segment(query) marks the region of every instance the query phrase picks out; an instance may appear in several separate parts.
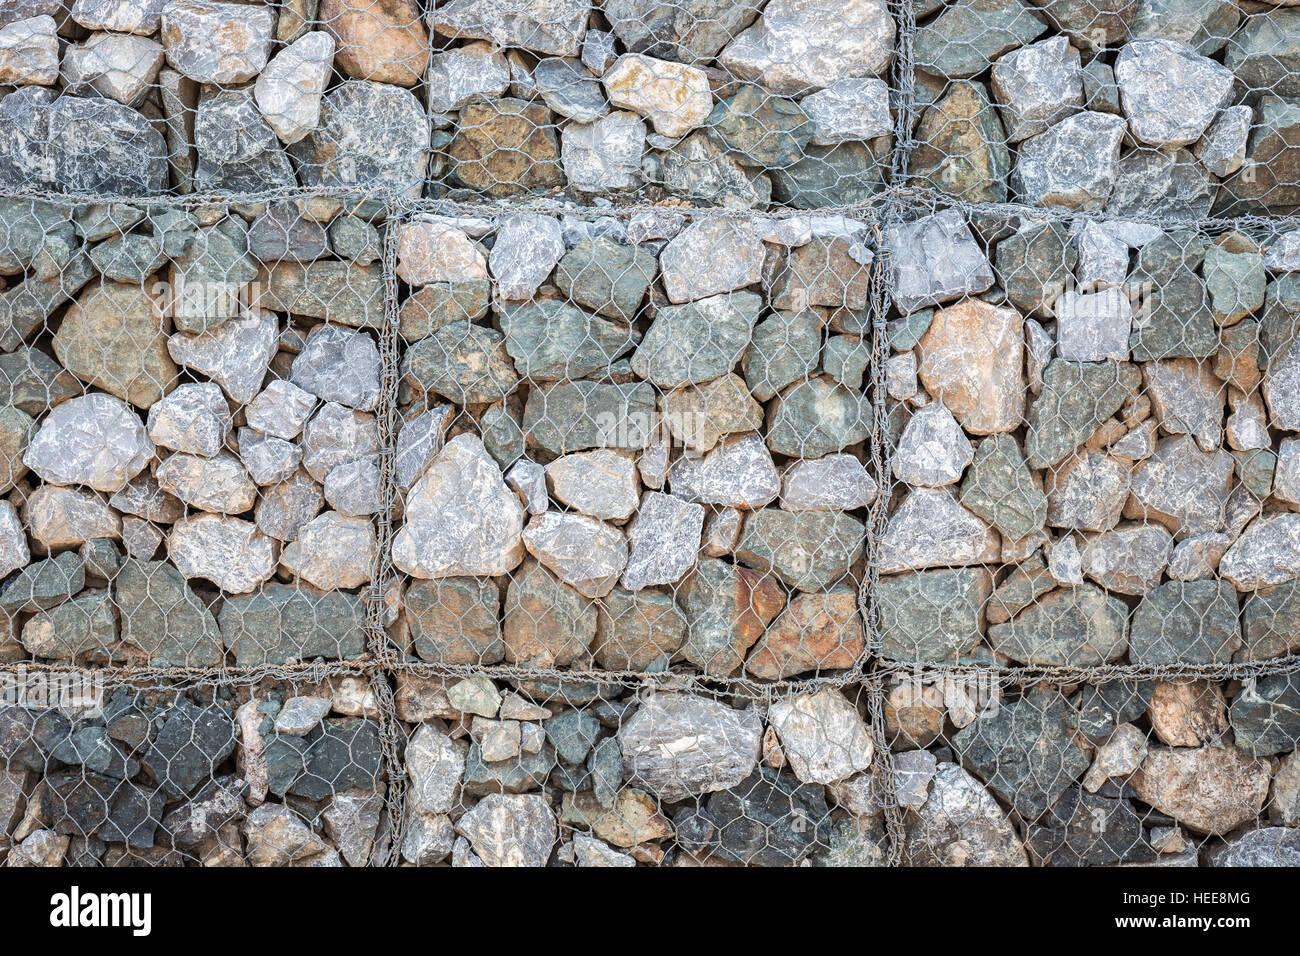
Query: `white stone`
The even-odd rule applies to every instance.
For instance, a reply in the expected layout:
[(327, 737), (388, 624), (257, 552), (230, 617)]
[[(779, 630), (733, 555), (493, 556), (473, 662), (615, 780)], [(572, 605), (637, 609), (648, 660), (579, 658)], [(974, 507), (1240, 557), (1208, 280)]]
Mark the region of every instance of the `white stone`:
[(281, 50), (261, 72), (254, 87), (254, 98), (263, 117), (282, 143), (287, 145), (297, 142), (319, 126), (322, 98), (330, 78), (336, 46), (334, 38), (326, 31), (310, 31)]
[(118, 491), (145, 468), (154, 455), (154, 447), (134, 410), (114, 396), (96, 392), (61, 403), (48, 414), (23, 453), (23, 463), (42, 479), (55, 484), (82, 484), (104, 492)]
[(569, 187), (580, 191), (597, 193), (635, 189), (643, 182), (642, 165), (647, 133), (645, 122), (635, 112), (615, 111), (587, 123), (569, 123), (564, 127), (561, 145), (561, 160)]
[(234, 402), (245, 405), (259, 392), (278, 345), (278, 323), (274, 313), (259, 309), (253, 315), (227, 320), (214, 330), (196, 334), (176, 333), (168, 337), (168, 352), (177, 363), (206, 375), (219, 385)]
[(658, 585), (671, 585), (682, 579), (694, 566), (700, 547), (705, 511), (701, 505), (686, 502), (671, 495), (651, 491), (645, 497), (635, 518), (628, 529), (631, 550), (622, 578), (622, 586), (631, 591)]
[(1121, 288), (1107, 288), (1100, 291), (1084, 293), (1068, 291), (1060, 296), (1052, 308), (1057, 321), (1057, 355), (1065, 360), (1094, 362), (1112, 359), (1123, 361), (1129, 357), (1129, 343), (1133, 318), (1132, 308), (1128, 295)]
[(266, 65), (273, 41), (277, 14), (274, 8), (199, 0), (170, 0), (162, 11), (161, 35), (170, 65), (184, 75), (201, 83), (235, 85), (252, 80)]
[(1116, 239), (1097, 223), (1089, 219), (1073, 238), (1077, 254), (1076, 278), (1081, 291), (1093, 291), (1099, 289), (1122, 286), (1126, 280), (1129, 262), (1129, 252), (1126, 244)]
[(628, 554), (627, 541), (622, 531), (615, 526), (581, 515), (549, 511), (532, 518), (524, 529), (522, 539), (525, 547), (539, 562), (584, 596), (592, 598), (604, 597), (614, 588), (627, 563)]
[(783, 471), (780, 507), (788, 511), (845, 511), (868, 507), (877, 498), (878, 486), (861, 461), (850, 454), (832, 454), (819, 459), (800, 460), (789, 463)]
[(1224, 178), (1238, 171), (1245, 161), (1248, 139), (1253, 120), (1253, 111), (1249, 105), (1238, 105), (1223, 110), (1206, 131), (1204, 135), (1194, 148), (1194, 155), (1211, 174)]
[(841, 142), (867, 140), (892, 134), (893, 123), (889, 107), (889, 89), (881, 79), (847, 77), (836, 81), (827, 88), (804, 98), (799, 104), (813, 125), (811, 145), (833, 145)]
[(829, 785), (871, 766), (874, 752), (872, 741), (865, 722), (855, 706), (836, 689), (828, 689), (772, 702), (768, 718), (780, 741), (783, 753), (791, 770), (801, 782)]
[(671, 240), (659, 256), (664, 288), (671, 303), (683, 303), (735, 290), (760, 282), (765, 255), (763, 244), (746, 224), (723, 217), (711, 217), (692, 224)]
[(453, 282), (488, 278), (487, 261), (481, 249), (462, 230), (438, 221), (417, 221), (402, 225), (399, 230), (397, 272), (402, 280), (414, 286), (421, 286), (436, 282)]
[(912, 487), (941, 487), (959, 482), (973, 458), (973, 447), (961, 427), (948, 409), (940, 403), (932, 403), (916, 411), (904, 428), (892, 460), (892, 469), (895, 476)]
[(493, 99), (505, 94), (510, 82), (510, 70), (505, 55), (489, 42), (476, 41), (432, 55), (429, 60), (427, 83), (430, 110), (437, 115), (453, 113), (474, 102)]
[(70, 93), (82, 94), (91, 91), (132, 107), (138, 107), (156, 85), (159, 72), (164, 62), (164, 48), (154, 40), (138, 36), (118, 34), (96, 34), (81, 44), (69, 46), (64, 55), (62, 69), (65, 86)]
[(280, 559), (280, 565), (294, 575), (322, 590), (359, 587), (371, 580), (378, 544), (374, 524), (367, 518), (345, 516), (334, 511), (327, 511), (317, 516), (304, 527), (296, 539), (285, 546)]
[(488, 259), (498, 295), (505, 300), (530, 300), (549, 275), (566, 251), (560, 224), (552, 217), (533, 214), (523, 214), (507, 219), (499, 230)]
[(47, 14), (10, 23), (0, 28), (0, 85), (51, 85), (59, 80), (58, 36), (55, 20)]
[(150, 408), (147, 422), (150, 439), (158, 446), (211, 458), (221, 451), (232, 424), (232, 416), (226, 399), (217, 385), (210, 383), (191, 383), (179, 385)]
[(17, 513), (12, 503), (7, 500), (0, 499), (0, 576), (4, 576), (27, 565), (31, 558), (29, 546)]
[(249, 592), (274, 575), (275, 559), (272, 539), (262, 534), (252, 522), (215, 514), (201, 514), (180, 520), (173, 526), (168, 541), (169, 556), (181, 574), (187, 578), (205, 578), (227, 593), (240, 594)]
[(637, 54), (622, 55), (604, 76), (603, 82), (611, 103), (616, 107), (629, 110), (645, 117), (659, 134), (679, 139), (692, 129), (703, 124), (712, 110), (712, 97), (707, 74), (700, 68)]
[(276, 437), (288, 440), (298, 438), (318, 401), (314, 395), (284, 379), (275, 379), (249, 403), (245, 410), (245, 420), (249, 426)]

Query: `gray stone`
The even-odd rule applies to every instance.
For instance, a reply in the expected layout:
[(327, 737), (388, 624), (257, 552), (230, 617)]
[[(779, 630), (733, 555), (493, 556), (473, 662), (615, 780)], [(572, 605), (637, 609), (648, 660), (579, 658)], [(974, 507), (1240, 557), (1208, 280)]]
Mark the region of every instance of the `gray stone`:
[(780, 490), (780, 481), (770, 453), (757, 435), (744, 435), (727, 439), (702, 457), (683, 456), (673, 465), (669, 478), (673, 494), (689, 502), (747, 509), (759, 508), (776, 499)]
[(694, 132), (669, 148), (649, 153), (643, 165), (646, 180), (662, 185), (670, 193), (705, 204), (733, 209), (747, 209), (767, 206), (771, 199), (772, 185), (768, 175), (744, 166), (703, 132)]
[(865, 722), (855, 706), (839, 690), (828, 688), (814, 692), (777, 700), (769, 708), (768, 721), (777, 736), (788, 765), (798, 780), (807, 783), (830, 785), (870, 766), (874, 755), (873, 744)]
[(1221, 449), (1210, 453), (1202, 452), (1191, 438), (1184, 436), (1160, 440), (1152, 456), (1138, 463), (1132, 475), (1132, 496), (1125, 508), (1125, 517), (1159, 521), (1178, 539), (1223, 531), (1234, 464), (1232, 457)]
[(791, 386), (783, 392), (769, 410), (767, 445), (773, 452), (799, 458), (817, 458), (840, 451), (867, 438), (870, 431), (871, 414), (867, 397), (863, 393), (850, 390), (824, 377), (820, 376)]
[(1171, 39), (1134, 40), (1122, 48), (1115, 62), (1115, 75), (1131, 133), (1140, 142), (1164, 148), (1195, 143), (1231, 96), (1233, 75), (1230, 70)]
[(914, 56), (917, 67), (928, 73), (950, 77), (970, 77), (982, 72), (1002, 54), (1031, 42), (1047, 30), (1043, 17), (1033, 9), (1015, 0), (968, 0), (945, 7), (941, 14), (918, 29), (914, 42)]
[(522, 538), (524, 546), (544, 565), (586, 597), (597, 598), (609, 594), (627, 564), (628, 552), (626, 538), (618, 528), (585, 516), (551, 511), (532, 518), (524, 529)]
[(664, 388), (672, 388), (709, 381), (729, 372), (740, 359), (749, 343), (762, 300), (753, 293), (741, 292), (712, 296), (682, 305), (666, 305), (659, 308), (656, 318), (632, 357), (632, 369), (640, 376)]
[(1064, 36), (1055, 36), (1020, 48), (1001, 57), (992, 68), (992, 89), (999, 102), (1008, 142), (1018, 142), (1046, 131), (1059, 120), (1083, 107), (1083, 77), (1079, 54)]
[(992, 581), (987, 571), (977, 568), (956, 568), (882, 576), (877, 583), (877, 602), (881, 623), (881, 655), (899, 661), (936, 663), (958, 658), (970, 653), (982, 640), (983, 611), (992, 591)]
[(1029, 866), (1026, 851), (1004, 811), (990, 793), (970, 774), (954, 763), (940, 762), (936, 768), (928, 800), (905, 819), (904, 862), (910, 866)]
[(643, 248), (615, 242), (607, 237), (601, 236), (580, 241), (558, 261), (554, 283), (574, 302), (607, 317), (629, 321), (636, 317), (641, 303), (656, 274), (655, 258)]
[(436, 114), (451, 114), (476, 101), (488, 100), (504, 95), (507, 91), (510, 80), (509, 64), (504, 54), (490, 43), (477, 41), (436, 53), (429, 58), (427, 77), (430, 110)]
[(817, 370), (822, 341), (822, 317), (811, 309), (798, 312), (778, 312), (761, 322), (754, 328), (750, 347), (743, 356), (743, 370), (748, 388), (759, 401), (767, 401), (792, 382), (806, 379)]
[(867, 140), (892, 134), (892, 120), (890, 114), (888, 88), (884, 82), (875, 78), (846, 78), (835, 81), (827, 88), (805, 97), (799, 104), (813, 127), (810, 144), (820, 146), (827, 146), (846, 141)]
[(971, 444), (952, 415), (942, 404), (934, 403), (916, 411), (908, 421), (892, 457), (892, 471), (897, 478), (911, 486), (940, 487), (958, 482), (974, 456)]
[(205, 578), (222, 590), (232, 594), (247, 593), (272, 576), (275, 570), (274, 545), (252, 522), (211, 513), (201, 513), (173, 524), (168, 543), (168, 553), (179, 571), (187, 578)]
[(701, 505), (688, 503), (672, 495), (650, 492), (645, 497), (635, 518), (627, 530), (631, 548), (621, 585), (632, 591), (656, 585), (670, 585), (681, 579), (695, 564), (706, 510)]
[(851, 455), (838, 454), (816, 459), (796, 461), (787, 466), (783, 472), (780, 507), (790, 512), (811, 511), (848, 511), (867, 507), (877, 498), (878, 486), (861, 462)]
[(82, 95), (92, 92), (132, 107), (139, 107), (156, 81), (164, 60), (164, 49), (157, 41), (142, 37), (117, 34), (95, 34), (83, 43), (69, 46), (64, 54), (62, 66), (65, 88), (68, 92)]
[(1241, 645), (1241, 634), (1237, 616), (1237, 603), (1231, 585), (1222, 579), (1189, 582), (1171, 581), (1148, 590), (1134, 613), (1130, 641), (1130, 660), (1149, 666), (1226, 662)]
[(1119, 149), (1127, 126), (1121, 118), (1105, 113), (1083, 111), (1072, 115), (1054, 125), (1047, 131), (1024, 141), (1011, 176), (1011, 187), (1020, 200), (1032, 204), (1098, 211), (1106, 205), (1118, 174)]
[(909, 224), (889, 226), (886, 230), (885, 243), (892, 256), (891, 292), (896, 307), (904, 314), (974, 293), (983, 292), (993, 285), (994, 279), (990, 264), (971, 233), (969, 227), (957, 210), (946, 210)]
[(1101, 589), (1089, 584), (1057, 589), (1041, 597), (1007, 623), (995, 624), (989, 628), (989, 642), (1001, 653), (1020, 663), (1035, 666), (1093, 666), (1120, 659), (1128, 647), (1127, 609), (1124, 604)]
[(168, 338), (167, 351), (177, 363), (206, 375), (219, 385), (231, 400), (239, 404), (247, 403), (259, 392), (277, 345), (278, 324), (273, 313), (257, 310), (255, 314), (226, 321), (213, 331), (196, 334), (177, 333)]
[(710, 676), (727, 677), (739, 670), (749, 650), (780, 611), (784, 600), (784, 592), (770, 575), (714, 559), (703, 559), (681, 587), (679, 601), (688, 627), (685, 645), (681, 649), (681, 656)]
[(1125, 363), (1077, 363), (1058, 359), (1049, 363), (1044, 371), (1044, 389), (1030, 408), (1026, 441), (1026, 459), (1031, 468), (1041, 468), (1058, 464), (1092, 436), (1137, 390), (1139, 383), (1138, 368)]
[(297, 182), (289, 157), (281, 150), (279, 140), (260, 112), (251, 91), (223, 90), (212, 87), (201, 98), (194, 122), (194, 133), (198, 162), (195, 172), (195, 187), (204, 191), (256, 192), (296, 186)]
[(586, 122), (572, 123), (566, 126), (561, 146), (561, 161), (570, 187), (585, 192), (599, 193), (634, 189), (640, 185), (643, 177), (642, 160), (646, 142), (646, 123), (633, 112), (615, 111)]
[(711, 217), (692, 224), (672, 239), (659, 257), (664, 287), (670, 301), (676, 303), (689, 302), (729, 292), (759, 282), (765, 253), (762, 244), (745, 224), (722, 217)]
[(154, 448), (136, 414), (122, 401), (103, 393), (93, 393), (63, 403), (48, 414), (23, 453), (23, 462), (44, 480), (59, 484), (83, 484), (104, 492), (116, 492), (142, 470), (153, 456)]
[(746, 522), (736, 550), (737, 559), (746, 566), (773, 573), (790, 587), (806, 591), (821, 591), (848, 578), (853, 564), (862, 556), (865, 533), (862, 523), (849, 515), (830, 512), (809, 512), (793, 513), (764, 507), (752, 513)]
[(597, 447), (641, 449), (649, 445), (656, 418), (654, 388), (647, 383), (609, 384), (585, 381), (559, 383), (545, 387), (530, 389), (524, 412), (522, 427), (531, 440), (541, 448), (555, 455)]
[(347, 659), (361, 657), (365, 651), (365, 607), (357, 596), (336, 591), (321, 593), (293, 585), (270, 583), (249, 594), (226, 599), (217, 618), (222, 640), (233, 651), (239, 666), (260, 666), (318, 659)]
[(524, 214), (507, 219), (498, 231), (489, 259), (489, 263), (500, 297), (509, 300), (530, 299), (545, 281), (565, 250), (560, 226), (556, 220), (547, 216)]
[(969, 565), (996, 561), (1000, 552), (999, 537), (983, 520), (960, 505), (946, 489), (913, 489), (891, 514), (879, 547), (879, 569), (882, 574), (939, 566)]

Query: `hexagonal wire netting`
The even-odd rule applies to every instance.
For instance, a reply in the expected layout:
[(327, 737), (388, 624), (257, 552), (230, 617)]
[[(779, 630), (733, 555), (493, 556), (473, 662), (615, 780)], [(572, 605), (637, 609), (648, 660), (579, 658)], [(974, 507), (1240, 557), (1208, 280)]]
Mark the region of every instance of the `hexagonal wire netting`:
[(854, 865), (1189, 865), (1296, 859), (1296, 531), (1293, 277), (1300, 269), (1289, 109), (1300, 26), (1288, 9), (1218, 2), (683, 2), (300, 0), (264, 4), (171, 0), (24, 0), (0, 17), (0, 275), (1, 446), (0, 582), (0, 854), (8, 865)]

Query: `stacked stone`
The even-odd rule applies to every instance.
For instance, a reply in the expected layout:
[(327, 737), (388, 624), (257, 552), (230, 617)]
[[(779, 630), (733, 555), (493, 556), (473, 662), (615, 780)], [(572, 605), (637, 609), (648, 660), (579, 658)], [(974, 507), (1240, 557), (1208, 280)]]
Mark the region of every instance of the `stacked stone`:
[(403, 347), (396, 467), (403, 516), (391, 546), (394, 568), (407, 576), (390, 633), (401, 651), (428, 663), (628, 672), (668, 671), (769, 681), (840, 673), (860, 663), (866, 643), (859, 607), (867, 510), (876, 499), (876, 482), (864, 466), (874, 413), (864, 385), (870, 357), (868, 297), (872, 258), (862, 223), (834, 217), (763, 220), (654, 211), (604, 229), (601, 224), (530, 214), (475, 220), (423, 215), (400, 227), (396, 268), (408, 291), (398, 316)]
[[(1287, 763), (1300, 735), (1291, 710), (1300, 693), (1292, 657), (1300, 647), (1287, 461), (1295, 391), (1287, 383), (1296, 329), (1289, 293), (1295, 235), (1269, 223), (1211, 235), (1107, 218), (1041, 218), (1028, 209), (990, 216), (951, 209), (885, 228), (892, 269), (885, 373), (891, 489), (877, 557), (881, 656), (900, 665), (884, 711), (896, 758), (938, 770), (932, 781), (960, 793), (966, 824), (944, 821), (920, 793), (908, 811), (906, 854), (924, 862), (957, 862), (963, 828), (984, 833), (993, 858), (1055, 865), (1216, 862), (1267, 821), (1294, 826)], [(1300, 843), (1286, 830), (1258, 855), (1287, 860)], [(1047, 671), (1046, 682), (1000, 685), (1000, 671)], [(1163, 678), (1123, 682), (1107, 667)]]
[(0, 556), (3, 661), (65, 662), (91, 666), (242, 667), (365, 655), (367, 611), (361, 596), (379, 556), (375, 517), (383, 508), (379, 471), (380, 328), (385, 314), (377, 227), (336, 200), (315, 199), (243, 206), (147, 207), (120, 203), (53, 204), (29, 199), (0, 201), (1, 270), (15, 282), (2, 296), (0, 395), (3, 439)]
[(884, 80), (892, 61), (896, 27), (883, 0), (852, 0), (831, 11), (811, 0), (780, 0), (776, 4), (621, 0), (598, 7), (589, 0), (558, 0), (532, 12), (509, 0), (457, 0), (434, 7), (409, 0), (286, 0), (273, 4), (175, 0), (29, 0), (0, 15), (0, 85), (15, 88), (0, 101), (0, 187), (131, 194), (166, 192), (266, 192), (299, 187), (360, 187), (412, 198), (458, 192), (494, 199), (524, 193), (614, 194), (650, 187), (658, 194), (736, 208), (840, 206), (865, 200), (883, 184), (894, 129)]
[(392, 822), (385, 805), (388, 775), (381, 743), (381, 711), (367, 677), (352, 674), (317, 683), (268, 681), (186, 692), (136, 686), (100, 687), (74, 704), (71, 695), (56, 696), (60, 703), (45, 710), (6, 704), (0, 711), (0, 853), (8, 866), (360, 866), (383, 858), (391, 841)]
[(1294, 212), (1300, 204), (1300, 170), (1292, 144), (1300, 118), (1293, 99), (1299, 91), (1300, 15), (1283, 4), (1244, 8), (1227, 0), (1142, 0), (1108, 5), (1068, 0), (963, 0), (949, 4), (918, 0), (911, 5), (918, 25), (912, 45), (915, 96), (907, 122), (916, 140), (910, 158), (911, 181), (972, 203), (1014, 202), (1131, 217), (1194, 218)]

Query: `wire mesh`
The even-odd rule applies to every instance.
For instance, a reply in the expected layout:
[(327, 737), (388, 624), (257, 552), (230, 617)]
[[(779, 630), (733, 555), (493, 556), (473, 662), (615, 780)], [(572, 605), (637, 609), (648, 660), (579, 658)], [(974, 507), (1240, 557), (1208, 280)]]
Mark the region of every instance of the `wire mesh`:
[(1216, 3), (913, 2), (562, 0), (289, 0), (277, 3), (23, 0), (0, 16), (0, 556), (0, 681), (0, 858), (6, 865), (1234, 865), (1296, 862), (1296, 538), (1293, 439), (1296, 241), (1291, 10)]

